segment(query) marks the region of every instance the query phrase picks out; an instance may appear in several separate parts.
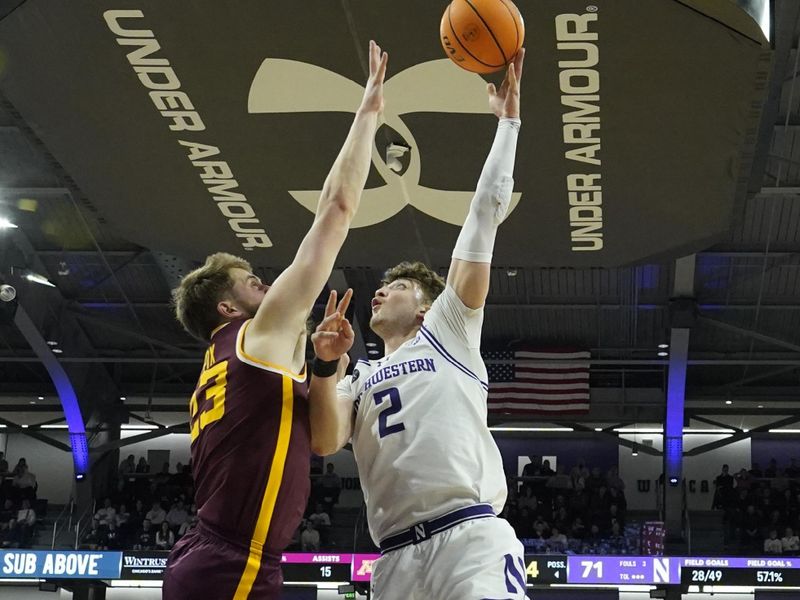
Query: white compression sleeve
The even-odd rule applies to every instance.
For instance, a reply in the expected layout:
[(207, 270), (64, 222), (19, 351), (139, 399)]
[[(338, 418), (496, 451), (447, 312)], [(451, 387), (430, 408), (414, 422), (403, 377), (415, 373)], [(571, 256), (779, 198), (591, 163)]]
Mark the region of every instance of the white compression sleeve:
[(454, 258), (470, 262), (487, 263), (491, 262), (497, 228), (504, 219), (510, 202), (513, 190), (513, 173), (517, 141), (521, 119), (501, 118), (498, 124), (497, 133), (478, 182), (476, 191), (470, 206), (470, 211), (458, 237), (452, 256)]

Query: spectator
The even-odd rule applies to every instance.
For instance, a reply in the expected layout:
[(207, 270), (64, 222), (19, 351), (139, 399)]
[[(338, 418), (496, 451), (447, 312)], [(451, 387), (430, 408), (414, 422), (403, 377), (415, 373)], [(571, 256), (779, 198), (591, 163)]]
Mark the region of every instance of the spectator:
[(182, 524), (188, 520), (189, 515), (184, 505), (183, 501), (179, 499), (170, 509), (170, 510), (166, 515), (166, 520), (171, 528), (176, 531), (179, 529)]
[(534, 513), (538, 512), (539, 506), (539, 502), (537, 498), (533, 493), (532, 487), (525, 485), (520, 496), (517, 501), (517, 506), (520, 510), (525, 508)]
[(22, 501), (22, 505), (17, 514), (17, 526), (20, 532), (20, 541), (23, 547), (27, 546), (30, 542), (33, 533), (37, 518), (34, 509), (31, 508), (30, 502), (27, 498)]
[(567, 539), (565, 535), (560, 532), (558, 528), (554, 526), (551, 531), (551, 535), (547, 542), (548, 549), (556, 553), (562, 553), (566, 551), (567, 545)]
[(11, 473), (12, 476), (16, 476), (21, 473), (23, 467), (27, 469), (27, 463), (25, 458), (24, 457), (19, 459), (17, 465), (16, 465)]
[(8, 475), (9, 473), (9, 465), (5, 457), (4, 452), (0, 452), (0, 479)]
[[(38, 486), (35, 475), (29, 471), (26, 464), (19, 465), (18, 471), (15, 467), (16, 472), (12, 484), (18, 498), (32, 500), (36, 499), (36, 490)], [(24, 459), (19, 460), (24, 461)]]
[(749, 472), (752, 477), (757, 479), (763, 477), (763, 473), (760, 468), (758, 463), (754, 462), (753, 461), (751, 468)]
[(196, 516), (196, 509), (183, 524), (179, 527), (177, 537), (179, 538), (183, 536), (196, 526), (198, 521), (197, 514)]
[(314, 525), (316, 529), (320, 529), (323, 527), (330, 527), (331, 523), (329, 515), (325, 511), (321, 503), (317, 503), (315, 507), (315, 512), (308, 516), (308, 520)]
[(116, 513), (114, 521), (116, 527), (124, 533), (129, 523), (131, 515), (127, 508), (126, 504), (121, 504), (119, 509)]
[(561, 490), (567, 490), (572, 489), (572, 480), (564, 471), (563, 465), (558, 465), (557, 472), (548, 479), (546, 486), (547, 488)]
[(601, 470), (597, 467), (593, 467), (590, 475), (586, 480), (586, 488), (590, 493), (598, 489), (602, 486), (606, 486), (606, 482), (601, 473)]
[(137, 532), (134, 546), (134, 550), (151, 550), (154, 548), (155, 538), (151, 526), (151, 522), (146, 518), (142, 523), (142, 528)]
[(111, 550), (119, 550), (123, 548), (123, 536), (115, 521), (110, 521), (107, 526), (107, 531), (105, 532), (106, 540), (106, 549)]
[(152, 525), (159, 526), (166, 518), (166, 513), (162, 507), (159, 501), (154, 501), (151, 510), (147, 512), (145, 516), (145, 520), (149, 520)]
[(783, 554), (788, 555), (796, 555), (800, 550), (800, 541), (797, 535), (795, 535), (792, 528), (789, 527), (785, 529), (785, 534), (781, 541)]
[(161, 521), (160, 528), (156, 534), (156, 548), (159, 550), (170, 550), (173, 546), (175, 542), (175, 537), (173, 532), (170, 528), (168, 521)]
[(2, 547), (7, 548), (20, 546), (20, 528), (17, 526), (16, 519), (12, 518), (6, 525), (2, 532)]
[(581, 517), (576, 517), (573, 522), (570, 529), (569, 536), (570, 537), (575, 539), (582, 540), (586, 537), (586, 530), (585, 526)]
[(312, 522), (308, 520), (300, 537), (301, 549), (304, 552), (316, 552), (320, 550), (320, 534), (315, 528)]
[(729, 473), (729, 465), (723, 464), (721, 473), (714, 479), (715, 491), (711, 508), (714, 509), (726, 509), (730, 504), (732, 500), (734, 482), (734, 478)]
[(321, 494), (321, 500), (330, 512), (338, 502), (342, 486), (341, 479), (334, 469), (334, 465), (329, 462), (326, 466), (326, 473), (320, 478)]
[(12, 499), (8, 498), (5, 499), (3, 508), (0, 511), (0, 526), (5, 526), (6, 529), (10, 521), (15, 519), (16, 515), (16, 511), (14, 508), (14, 504)]
[(736, 489), (737, 492), (750, 490), (750, 489), (753, 484), (753, 479), (749, 472), (743, 468), (735, 475)]
[(128, 530), (134, 532), (138, 532), (141, 528), (147, 512), (141, 499), (137, 499), (135, 502), (134, 507), (130, 512)]
[(618, 466), (612, 466), (609, 470), (606, 477), (606, 483), (610, 491), (615, 490), (619, 492), (624, 492), (625, 486), (624, 482), (619, 475)]
[(103, 507), (97, 511), (94, 517), (101, 526), (107, 527), (110, 522), (116, 522), (116, 509), (112, 505), (111, 498), (106, 498)]
[(623, 554), (627, 553), (627, 542), (625, 538), (622, 534), (622, 530), (619, 523), (613, 523), (611, 529), (608, 541), (611, 551), (615, 553)]
[(135, 472), (139, 474), (148, 473), (150, 472), (150, 467), (145, 458), (141, 456), (137, 464)]
[(790, 478), (796, 478), (800, 477), (800, 466), (797, 465), (795, 458), (790, 459), (790, 464), (785, 470), (785, 475)]
[(771, 458), (768, 466), (764, 472), (764, 478), (773, 478), (777, 476), (778, 469), (777, 465), (777, 461), (775, 458)]
[(571, 470), (570, 476), (574, 478), (582, 478), (585, 482), (590, 476), (590, 472), (583, 459), (579, 459), (579, 460), (575, 467)]
[(775, 529), (771, 529), (769, 534), (769, 538), (765, 540), (763, 546), (765, 554), (782, 554), (782, 541), (778, 537), (777, 531)]
[(549, 477), (556, 474), (551, 468), (549, 460), (543, 460), (542, 465), (540, 471), (541, 476)]
[(97, 550), (102, 549), (106, 546), (107, 539), (100, 527), (100, 525), (97, 519), (93, 519), (90, 530), (83, 538), (83, 546), (90, 550)]
[(129, 454), (125, 460), (121, 462), (118, 468), (118, 476), (120, 480), (124, 480), (130, 475), (136, 472), (136, 467), (135, 458), (133, 454)]
[(747, 507), (742, 519), (741, 532), (743, 546), (750, 550), (756, 550), (760, 545), (761, 538), (760, 529), (760, 519), (755, 510), (755, 506), (750, 503)]
[(523, 467), (522, 477), (533, 477), (538, 476), (540, 471), (541, 465), (541, 458), (537, 455), (529, 455), (530, 462)]

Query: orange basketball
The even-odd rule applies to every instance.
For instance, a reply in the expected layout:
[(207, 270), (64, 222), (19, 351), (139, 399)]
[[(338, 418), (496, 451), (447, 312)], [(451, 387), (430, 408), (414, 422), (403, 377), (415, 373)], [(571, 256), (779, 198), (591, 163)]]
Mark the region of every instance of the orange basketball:
[(440, 38), (447, 56), (460, 67), (475, 73), (488, 73), (500, 70), (511, 61), (524, 42), (524, 23), (520, 12), (511, 0), (452, 0), (445, 10), (440, 26)]

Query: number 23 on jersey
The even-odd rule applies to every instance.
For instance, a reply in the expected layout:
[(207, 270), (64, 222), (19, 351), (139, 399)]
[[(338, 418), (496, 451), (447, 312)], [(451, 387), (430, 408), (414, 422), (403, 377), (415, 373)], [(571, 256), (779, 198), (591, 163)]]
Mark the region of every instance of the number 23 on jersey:
[[(195, 440), (206, 426), (220, 419), (224, 415), (228, 360), (222, 361), (216, 364), (212, 364), (214, 359), (214, 347), (212, 344), (206, 352), (203, 369), (200, 375), (197, 387), (190, 400), (191, 443)], [(201, 403), (206, 409), (199, 411)]]

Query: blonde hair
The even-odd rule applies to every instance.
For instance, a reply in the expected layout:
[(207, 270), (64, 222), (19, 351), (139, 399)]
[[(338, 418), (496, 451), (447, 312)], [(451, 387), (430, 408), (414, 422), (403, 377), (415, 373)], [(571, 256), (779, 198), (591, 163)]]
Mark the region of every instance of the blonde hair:
[(407, 279), (415, 281), (419, 284), (424, 296), (425, 303), (429, 305), (441, 294), (445, 287), (445, 280), (438, 274), (423, 263), (417, 261), (413, 262), (405, 261), (386, 271), (383, 278), (382, 283), (387, 284), (399, 279)]
[(176, 317), (188, 333), (203, 341), (210, 341), (211, 333), (223, 320), (217, 309), (217, 305), (233, 287), (234, 283), (230, 276), (230, 269), (241, 268), (249, 272), (253, 269), (246, 260), (227, 253), (216, 253), (207, 257), (204, 265), (186, 275), (177, 288), (172, 291)]

